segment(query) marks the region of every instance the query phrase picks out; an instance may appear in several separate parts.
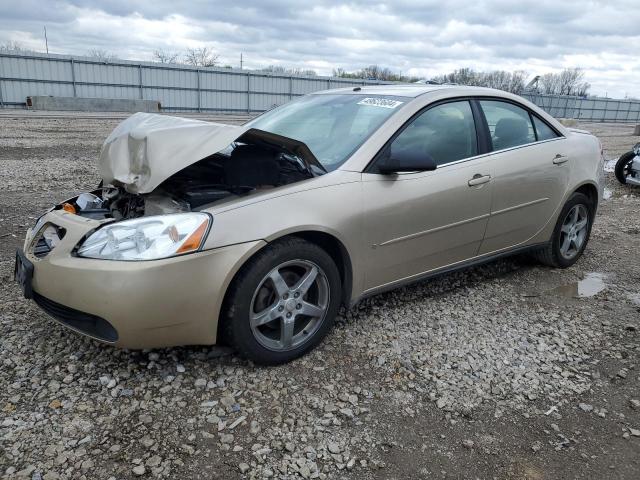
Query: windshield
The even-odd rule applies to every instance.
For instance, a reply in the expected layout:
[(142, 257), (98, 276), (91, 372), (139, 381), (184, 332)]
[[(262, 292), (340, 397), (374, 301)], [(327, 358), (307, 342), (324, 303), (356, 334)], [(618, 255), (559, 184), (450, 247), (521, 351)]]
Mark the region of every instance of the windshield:
[(265, 113), (249, 123), (251, 127), (288, 137), (305, 143), (314, 155), (327, 171), (336, 169), (387, 119), (407, 102), (404, 97), (372, 95), (370, 96), (346, 94), (322, 94), (306, 96)]

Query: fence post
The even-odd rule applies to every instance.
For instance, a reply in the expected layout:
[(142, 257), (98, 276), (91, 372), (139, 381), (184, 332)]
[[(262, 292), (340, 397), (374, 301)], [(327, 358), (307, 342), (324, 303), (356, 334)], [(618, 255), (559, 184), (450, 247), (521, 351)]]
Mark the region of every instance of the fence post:
[(197, 79), (197, 110), (200, 114), (201, 110), (201, 84), (200, 73), (200, 69), (196, 69)]
[(3, 107), (4, 105), (3, 99), (2, 84), (2, 80), (0, 80), (0, 107)]
[(251, 93), (250, 88), (250, 73), (247, 73), (247, 112), (249, 115), (251, 111), (250, 108), (250, 97)]
[(142, 65), (140, 64), (138, 65), (139, 81), (139, 98), (141, 99), (145, 98), (143, 96), (143, 82), (142, 69)]
[(291, 75), (289, 78), (289, 93), (288, 91), (289, 100), (293, 99), (292, 98), (293, 85), (293, 78)]
[(76, 88), (76, 82), (75, 73), (74, 60), (72, 57), (70, 60), (71, 73), (72, 81), (73, 93), (73, 97), (77, 97)]
[(329, 77), (327, 80), (327, 89), (331, 89), (331, 80)]

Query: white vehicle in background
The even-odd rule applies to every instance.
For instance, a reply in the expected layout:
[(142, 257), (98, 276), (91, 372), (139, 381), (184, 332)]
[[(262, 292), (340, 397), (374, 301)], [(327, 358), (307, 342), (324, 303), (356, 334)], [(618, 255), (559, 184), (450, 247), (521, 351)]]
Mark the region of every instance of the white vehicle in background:
[(616, 177), (620, 183), (625, 184), (640, 186), (640, 143), (637, 143), (632, 149), (632, 150), (622, 155), (618, 160), (615, 167), (615, 173)]

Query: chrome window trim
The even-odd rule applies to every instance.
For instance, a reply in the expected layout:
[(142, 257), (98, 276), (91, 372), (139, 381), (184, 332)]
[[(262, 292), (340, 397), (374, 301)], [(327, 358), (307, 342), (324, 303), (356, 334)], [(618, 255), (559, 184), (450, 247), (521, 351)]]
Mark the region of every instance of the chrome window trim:
[[(369, 161), (361, 173), (380, 175), (382, 174), (367, 171), (371, 165), (375, 163), (379, 154), (390, 141), (413, 120), (421, 115), (428, 110), (439, 105), (455, 102), (464, 101), (500, 101), (518, 106), (524, 110), (530, 115), (535, 116), (552, 129), (558, 136), (554, 138), (532, 142), (499, 150), (494, 150), (474, 156), (442, 164), (437, 166), (435, 172), (441, 168), (479, 159), (495, 154), (509, 151), (553, 141), (562, 140), (568, 138), (563, 133), (552, 126), (535, 112), (525, 105), (513, 99), (493, 96), (463, 95), (438, 100), (421, 108), (416, 112), (399, 128), (391, 135), (380, 149)], [(403, 172), (395, 175), (402, 176), (424, 174), (429, 172)], [(478, 125), (475, 125), (476, 131), (478, 130)]]
[[(505, 149), (497, 150), (455, 161), (444, 164), (438, 165), (434, 172), (436, 172), (442, 168), (472, 161), (477, 160), (497, 154), (541, 144), (566, 139), (564, 136), (560, 136), (554, 138), (525, 144)], [(429, 173), (430, 172), (404, 172), (396, 174), (399, 176), (413, 175)], [(374, 175), (383, 175), (377, 173)]]
[(436, 170), (442, 167), (453, 165), (480, 158), (490, 156), (496, 154), (528, 147), (536, 145), (559, 140), (565, 139), (567, 138), (563, 136), (562, 136), (540, 141), (533, 142), (504, 149), (496, 150), (472, 157), (471, 157), (453, 162), (446, 163), (438, 166)]

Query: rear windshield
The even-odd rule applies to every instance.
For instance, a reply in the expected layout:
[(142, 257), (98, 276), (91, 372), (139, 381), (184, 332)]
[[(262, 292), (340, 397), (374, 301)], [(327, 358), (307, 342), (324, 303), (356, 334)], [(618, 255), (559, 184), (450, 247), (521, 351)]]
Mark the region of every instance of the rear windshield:
[(281, 106), (262, 115), (249, 123), (251, 127), (292, 138), (305, 143), (327, 171), (334, 170), (344, 163), (359, 146), (393, 114), (406, 104), (406, 98), (393, 96), (340, 94), (322, 94), (305, 96)]

